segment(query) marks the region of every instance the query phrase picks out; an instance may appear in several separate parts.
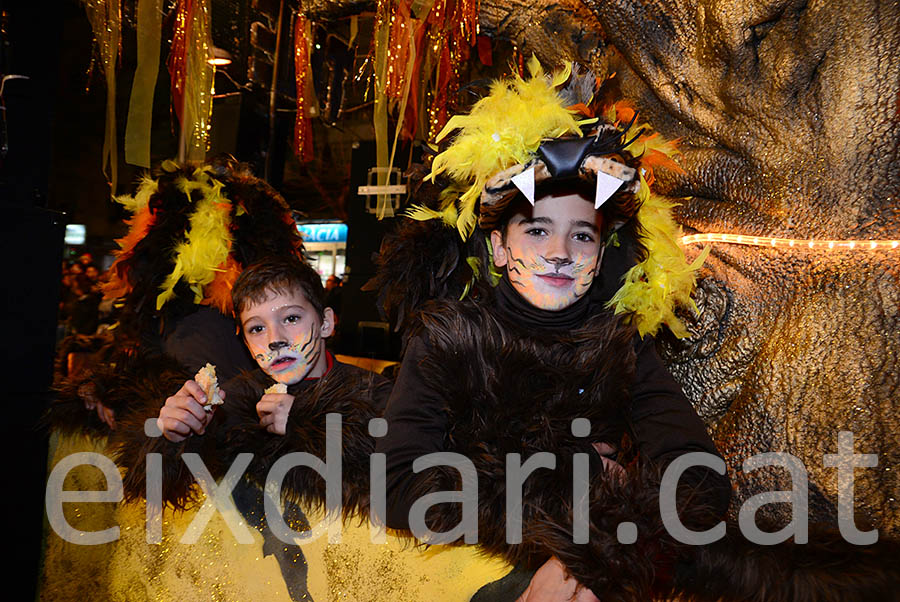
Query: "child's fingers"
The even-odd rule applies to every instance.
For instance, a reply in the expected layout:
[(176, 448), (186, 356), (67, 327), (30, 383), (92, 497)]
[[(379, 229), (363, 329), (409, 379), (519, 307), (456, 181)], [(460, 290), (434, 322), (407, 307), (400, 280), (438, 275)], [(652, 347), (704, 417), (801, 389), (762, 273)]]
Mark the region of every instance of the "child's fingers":
[(201, 404), (194, 397), (183, 395), (177, 395), (167, 399), (165, 406), (170, 408), (183, 410), (188, 412), (194, 416), (199, 421), (204, 421), (207, 417), (207, 413)]
[[(205, 427), (204, 423), (191, 413), (185, 410), (177, 408), (173, 408), (164, 416), (188, 426), (189, 430), (197, 433), (201, 433)], [(181, 429), (177, 432), (183, 432)]]
[(160, 416), (157, 420), (157, 426), (159, 427), (166, 439), (175, 442), (183, 441), (190, 433), (190, 429), (187, 425), (172, 418)]
[(597, 442), (592, 444), (598, 453), (602, 456), (609, 456), (615, 454), (617, 450), (615, 447), (608, 443)]
[(101, 420), (105, 423), (112, 429), (116, 429), (115, 418), (115, 414), (113, 410), (99, 403), (97, 410), (99, 416)]
[(256, 409), (257, 413), (260, 418), (271, 413), (274, 409), (275, 405), (268, 401), (262, 400), (256, 404)]
[(207, 403), (207, 398), (205, 393), (202, 388), (193, 380), (187, 380), (176, 395), (177, 396), (184, 396), (191, 397), (201, 404)]

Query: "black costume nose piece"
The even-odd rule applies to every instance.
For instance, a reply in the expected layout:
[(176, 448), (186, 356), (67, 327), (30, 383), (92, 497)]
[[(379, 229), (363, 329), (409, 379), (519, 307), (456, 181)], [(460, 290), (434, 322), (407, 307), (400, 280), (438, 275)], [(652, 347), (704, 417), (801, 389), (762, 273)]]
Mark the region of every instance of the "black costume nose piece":
[(279, 350), (288, 346), (288, 341), (272, 341), (268, 346), (271, 351), (275, 351)]

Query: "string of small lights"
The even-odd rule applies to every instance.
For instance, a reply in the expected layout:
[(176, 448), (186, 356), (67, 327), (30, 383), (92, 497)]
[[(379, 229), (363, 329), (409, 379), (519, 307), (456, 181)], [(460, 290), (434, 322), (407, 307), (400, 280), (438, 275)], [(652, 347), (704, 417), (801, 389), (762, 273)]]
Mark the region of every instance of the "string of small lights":
[(684, 246), (696, 243), (723, 243), (776, 248), (814, 249), (827, 251), (832, 250), (852, 250), (856, 251), (879, 250), (897, 250), (900, 246), (900, 240), (837, 240), (815, 239), (796, 239), (722, 233), (702, 233), (684, 236), (678, 241)]

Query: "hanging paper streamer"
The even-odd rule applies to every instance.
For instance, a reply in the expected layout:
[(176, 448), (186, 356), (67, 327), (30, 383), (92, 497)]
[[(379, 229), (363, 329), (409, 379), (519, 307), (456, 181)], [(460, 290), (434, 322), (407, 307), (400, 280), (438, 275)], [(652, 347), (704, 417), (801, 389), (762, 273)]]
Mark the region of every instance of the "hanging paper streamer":
[(125, 136), (125, 159), (128, 164), (150, 168), (150, 145), (153, 101), (159, 68), (162, 16), (162, 0), (141, 0), (137, 4), (137, 64), (130, 99), (128, 117)]
[(210, 119), (212, 106), (213, 67), (207, 62), (211, 55), (212, 44), (210, 18), (210, 0), (178, 0), (175, 25), (169, 63), (174, 110), (181, 124), (182, 140), (183, 147), (181, 152), (186, 160), (204, 160), (208, 148)]
[[(458, 88), (460, 64), (467, 60), (477, 37), (479, 0), (379, 0), (376, 13), (374, 48), (376, 165), (380, 168), (377, 183), (384, 186), (400, 138), (412, 140), (417, 131), (424, 131), (428, 139), (434, 139), (449, 119), (448, 107)], [(389, 150), (388, 114), (398, 115), (393, 147)], [(378, 196), (378, 216), (386, 214), (387, 195)], [(420, 116), (419, 106), (429, 106), (427, 113)]]
[(101, 165), (109, 183), (113, 196), (116, 192), (117, 180), (117, 154), (115, 109), (116, 87), (115, 72), (117, 60), (121, 51), (121, 11), (120, 0), (84, 0), (86, 15), (91, 25), (99, 56), (99, 61), (107, 82), (107, 109), (105, 130), (101, 161)]
[(310, 60), (311, 28), (309, 20), (300, 12), (296, 19), (294, 31), (294, 57), (297, 101), (294, 134), (294, 151), (299, 160), (304, 163), (313, 160), (312, 126), (310, 116), (310, 96), (309, 92), (310, 84)]
[[(376, 166), (382, 169), (377, 174), (376, 185), (383, 186), (387, 183), (388, 153), (388, 134), (387, 130), (388, 100), (386, 93), (388, 61), (388, 52), (390, 37), (390, 19), (391, 5), (390, 0), (379, 0), (377, 7), (375, 23), (374, 44), (374, 128), (376, 147)], [(386, 195), (377, 195), (377, 216), (385, 215), (387, 199)]]

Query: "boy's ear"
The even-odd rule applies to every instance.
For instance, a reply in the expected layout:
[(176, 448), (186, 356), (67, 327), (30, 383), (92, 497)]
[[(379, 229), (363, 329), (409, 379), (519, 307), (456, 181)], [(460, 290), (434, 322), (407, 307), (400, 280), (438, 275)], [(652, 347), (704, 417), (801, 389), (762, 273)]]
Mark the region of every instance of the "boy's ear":
[(323, 317), (322, 324), (320, 328), (320, 334), (323, 339), (329, 337), (334, 333), (335, 323), (335, 316), (331, 307), (325, 307), (323, 313)]
[(498, 267), (504, 267), (507, 263), (507, 256), (506, 249), (503, 243), (503, 238), (502, 233), (498, 230), (492, 230), (490, 234), (490, 240), (492, 248), (492, 255), (494, 264)]

